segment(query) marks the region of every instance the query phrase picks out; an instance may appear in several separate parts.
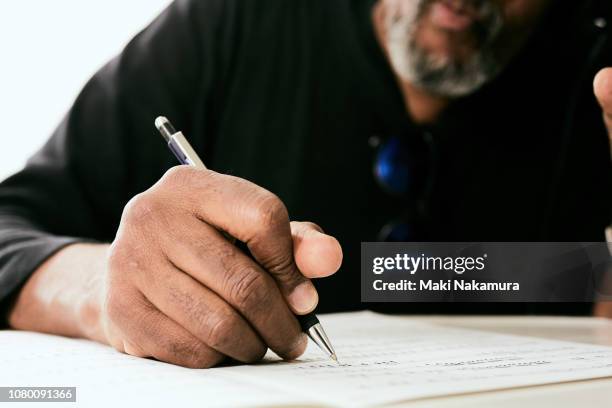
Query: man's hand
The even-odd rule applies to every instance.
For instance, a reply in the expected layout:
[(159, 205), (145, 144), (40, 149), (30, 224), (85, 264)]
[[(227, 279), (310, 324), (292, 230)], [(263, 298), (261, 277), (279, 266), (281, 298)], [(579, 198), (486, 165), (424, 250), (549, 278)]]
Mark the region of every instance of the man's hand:
[[(172, 169), (153, 187), (132, 199), (125, 208), (115, 242), (103, 252), (107, 257), (99, 293), (90, 299), (102, 299), (87, 313), (80, 312), (83, 321), (95, 321), (98, 330), (84, 331), (76, 333), (109, 343), (117, 349), (136, 356), (151, 356), (160, 360), (189, 367), (208, 367), (216, 365), (227, 356), (242, 362), (252, 362), (261, 358), (269, 348), (285, 359), (294, 359), (303, 353), (307, 342), (293, 313), (304, 314), (313, 310), (319, 298), (309, 278), (324, 277), (336, 272), (342, 260), (341, 248), (333, 237), (323, 234), (315, 224), (290, 222), (286, 208), (274, 194), (245, 180), (209, 171), (180, 166)], [(252, 258), (238, 249), (219, 231), (223, 231), (248, 245)], [(11, 322), (16, 326), (24, 322), (23, 313), (16, 312)], [(96, 318), (90, 318), (94, 309)]]
[[(611, 149), (611, 159), (612, 157), (612, 67), (601, 70), (596, 76), (594, 82), (594, 88), (595, 94), (603, 110), (603, 118), (607, 128)], [(612, 318), (612, 302), (601, 302), (595, 305), (594, 314), (596, 316)], [(606, 235), (608, 242), (612, 242), (612, 226), (607, 228)]]

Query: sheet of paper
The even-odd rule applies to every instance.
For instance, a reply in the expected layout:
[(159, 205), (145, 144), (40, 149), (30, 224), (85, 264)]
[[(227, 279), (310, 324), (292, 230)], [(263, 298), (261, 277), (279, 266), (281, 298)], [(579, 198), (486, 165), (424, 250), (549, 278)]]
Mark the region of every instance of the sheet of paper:
[[(0, 386), (77, 386), (77, 406), (92, 407), (164, 407), (227, 407), (284, 405), (299, 402), (300, 398), (283, 392), (276, 387), (272, 390), (250, 382), (219, 374), (218, 369), (202, 370), (188, 369), (156, 361), (122, 354), (109, 347), (93, 342), (34, 333), (11, 331), (0, 331)], [(29, 403), (20, 403), (18, 407), (27, 408)], [(31, 403), (31, 407), (38, 407), (40, 403)], [(72, 402), (64, 405), (74, 407)]]
[(412, 322), (404, 318), (384, 316), (367, 312), (327, 316), (321, 319), (336, 348), (341, 365), (321, 359), (319, 351), (312, 344), (300, 362), (287, 363), (270, 360), (265, 364), (265, 372), (258, 366), (231, 367), (233, 374), (241, 373), (263, 384), (280, 383), (293, 392), (312, 397), (312, 389), (322, 402), (350, 406), (364, 406), (429, 397), (612, 376), (612, 348), (592, 345), (437, 326), (432, 324)]
[(90, 342), (22, 332), (0, 331), (0, 386), (77, 386), (77, 401), (92, 406), (135, 403), (150, 406), (262, 406), (296, 404), (339, 406), (367, 406), (419, 398), (612, 376), (612, 348), (444, 327), (365, 312), (324, 316), (320, 318), (336, 348), (341, 364), (330, 363), (312, 344), (299, 362), (280, 362), (271, 354), (258, 365), (225, 367), (206, 370), (190, 370), (154, 361), (122, 355), (107, 347)]

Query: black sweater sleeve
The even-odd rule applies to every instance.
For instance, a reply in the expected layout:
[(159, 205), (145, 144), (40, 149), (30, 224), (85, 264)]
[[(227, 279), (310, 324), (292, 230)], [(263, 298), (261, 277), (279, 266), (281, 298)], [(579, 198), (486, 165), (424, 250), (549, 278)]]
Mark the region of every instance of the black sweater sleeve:
[(158, 114), (166, 115), (187, 132), (200, 126), (216, 67), (214, 63), (219, 45), (216, 40), (224, 11), (228, 6), (223, 0), (177, 0), (128, 44), (120, 55), (102, 68), (86, 85), (69, 111), (46, 145), (29, 160), (25, 168), (0, 184), (0, 326), (4, 323), (11, 299), (37, 267), (56, 251), (69, 244), (82, 241), (112, 242), (125, 203), (134, 195), (152, 185), (174, 161), (152, 124)]

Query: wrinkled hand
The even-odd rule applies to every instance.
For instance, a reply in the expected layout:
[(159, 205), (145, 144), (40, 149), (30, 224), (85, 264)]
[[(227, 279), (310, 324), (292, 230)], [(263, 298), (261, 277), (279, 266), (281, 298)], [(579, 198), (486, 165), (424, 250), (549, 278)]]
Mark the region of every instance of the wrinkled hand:
[[(595, 93), (603, 112), (603, 116), (608, 132), (611, 149), (611, 158), (612, 156), (612, 66), (601, 70), (596, 76), (594, 82), (594, 89)], [(600, 302), (595, 306), (594, 313), (597, 316), (612, 318), (612, 302)], [(607, 242), (612, 242), (612, 227), (609, 227), (606, 231)]]
[[(290, 222), (287, 211), (280, 199), (266, 190), (245, 180), (209, 171), (180, 166), (172, 169), (153, 187), (131, 200), (125, 208), (116, 238), (109, 250), (105, 297), (101, 320), (108, 342), (119, 350), (137, 356), (151, 356), (160, 360), (189, 367), (208, 367), (218, 364), (227, 356), (242, 362), (252, 362), (262, 358), (268, 347), (284, 359), (294, 359), (303, 353), (307, 342), (294, 315), (308, 313), (315, 308), (319, 297), (309, 279), (334, 274), (341, 264), (342, 252), (336, 239), (322, 233), (319, 227), (310, 223)], [(218, 231), (224, 231), (246, 244), (254, 260), (235, 247)]]

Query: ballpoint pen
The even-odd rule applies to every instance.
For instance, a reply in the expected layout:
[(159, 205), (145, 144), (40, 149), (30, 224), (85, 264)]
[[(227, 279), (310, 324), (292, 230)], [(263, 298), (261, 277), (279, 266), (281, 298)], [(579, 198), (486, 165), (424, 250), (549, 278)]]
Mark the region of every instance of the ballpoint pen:
[[(167, 118), (160, 116), (155, 121), (155, 125), (158, 130), (166, 141), (169, 148), (181, 164), (190, 165), (202, 169), (206, 169), (205, 165), (186, 139), (182, 132), (176, 130)], [(305, 315), (295, 315), (302, 329), (309, 337), (328, 357), (337, 362), (339, 362), (330, 341), (318, 319), (314, 313), (310, 313)]]

